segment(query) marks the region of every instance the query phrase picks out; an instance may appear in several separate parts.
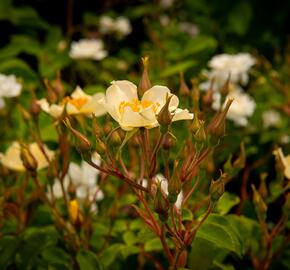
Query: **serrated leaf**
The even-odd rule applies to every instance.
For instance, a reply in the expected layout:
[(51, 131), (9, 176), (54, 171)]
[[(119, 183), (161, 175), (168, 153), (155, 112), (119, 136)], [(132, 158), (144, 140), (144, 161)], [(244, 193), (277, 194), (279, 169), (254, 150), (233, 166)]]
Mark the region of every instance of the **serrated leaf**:
[(114, 244), (110, 246), (104, 251), (104, 252), (101, 258), (100, 257), (101, 262), (104, 266), (105, 269), (108, 269), (108, 266), (115, 261), (116, 257), (120, 254), (122, 249), (125, 246), (122, 244)]
[(7, 266), (13, 261), (17, 250), (19, 245), (19, 242), (16, 237), (10, 236), (5, 236), (1, 239), (0, 240), (0, 269), (6, 269)]

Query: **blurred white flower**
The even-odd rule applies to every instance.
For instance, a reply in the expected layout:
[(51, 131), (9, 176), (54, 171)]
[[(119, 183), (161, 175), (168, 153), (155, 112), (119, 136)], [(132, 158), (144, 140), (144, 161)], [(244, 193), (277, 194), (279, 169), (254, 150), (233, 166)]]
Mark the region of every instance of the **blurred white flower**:
[(98, 39), (82, 39), (76, 42), (72, 42), (71, 47), (69, 54), (71, 58), (76, 59), (87, 59), (100, 60), (106, 57), (108, 53), (106, 52), (108, 51), (104, 50), (104, 45), (102, 40)]
[(90, 117), (93, 113), (97, 117), (102, 115), (106, 113), (106, 112), (102, 105), (98, 102), (104, 97), (104, 93), (97, 93), (92, 96), (88, 95), (78, 86), (77, 86), (73, 93), (69, 97), (65, 97), (61, 103), (57, 104), (51, 104), (44, 98), (37, 101), (43, 111), (49, 114), (53, 117), (56, 118), (60, 117), (65, 108), (67, 114), (72, 115), (78, 115), (82, 114)]
[(130, 22), (127, 18), (121, 16), (116, 18), (115, 21), (113, 18), (106, 16), (102, 16), (100, 19), (100, 31), (105, 34), (109, 33), (116, 32), (124, 36), (130, 34), (132, 30), (132, 28)]
[(193, 23), (187, 22), (181, 22), (179, 25), (180, 30), (183, 32), (187, 33), (192, 37), (196, 37), (199, 33), (199, 29), (197, 25)]
[[(81, 203), (88, 199), (90, 200), (91, 204), (91, 211), (96, 213), (97, 209), (95, 202), (103, 199), (104, 195), (102, 191), (97, 184), (97, 178), (100, 172), (94, 168), (84, 161), (79, 165), (73, 162), (70, 163), (67, 175), (64, 178), (63, 183), (65, 192), (68, 193), (69, 186), (72, 185), (75, 189), (75, 195), (77, 200)], [(58, 199), (63, 197), (63, 193), (61, 187), (61, 185), (58, 179), (56, 179), (48, 195), (51, 199), (53, 193), (54, 198)], [(99, 155), (96, 152), (93, 156), (93, 160), (96, 164), (100, 165), (101, 159)]]
[(266, 128), (273, 127), (278, 127), (281, 121), (281, 117), (279, 113), (277, 111), (273, 110), (266, 110), (268, 111), (264, 111), (262, 115), (263, 122), (263, 126)]
[(4, 97), (5, 97), (9, 98), (18, 96), (21, 92), (22, 86), (17, 80), (15, 76), (16, 75), (8, 75), (0, 74), (0, 109), (4, 107), (5, 106), (5, 102), (3, 98)]
[(214, 56), (209, 62), (208, 65), (211, 69), (211, 71), (208, 71), (206, 75), (210, 80), (214, 78), (215, 82), (215, 87), (218, 89), (222, 87), (230, 74), (230, 82), (234, 84), (240, 83), (245, 86), (248, 82), (249, 77), (248, 76), (248, 72), (253, 65), (255, 64), (256, 60), (248, 53), (239, 53), (235, 55), (223, 54)]
[[(228, 99), (235, 99), (230, 107), (226, 117), (231, 120), (234, 121), (236, 125), (241, 126), (246, 126), (248, 123), (248, 118), (252, 116), (255, 110), (256, 106), (256, 104), (253, 98), (246, 93), (243, 92), (242, 88), (238, 87), (235, 88), (235, 89), (230, 92), (226, 98), (226, 100), (223, 105), (224, 107)], [(221, 106), (221, 94), (218, 92), (214, 92), (214, 97), (213, 95), (214, 101), (211, 107), (215, 110), (219, 110)]]

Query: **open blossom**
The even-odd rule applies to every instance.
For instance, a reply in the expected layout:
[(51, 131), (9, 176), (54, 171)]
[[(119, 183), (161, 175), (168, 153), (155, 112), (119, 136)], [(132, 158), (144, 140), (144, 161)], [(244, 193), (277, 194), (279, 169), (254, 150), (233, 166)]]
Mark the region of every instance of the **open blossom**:
[[(232, 103), (226, 116), (229, 119), (233, 121), (236, 125), (241, 126), (246, 126), (248, 123), (248, 118), (252, 116), (255, 110), (256, 106), (256, 104), (253, 98), (251, 97), (246, 93), (244, 93), (240, 87), (237, 87), (234, 89), (227, 95), (226, 100), (223, 105), (224, 107), (228, 99), (234, 99), (233, 103)], [(218, 110), (220, 109), (221, 105), (221, 94), (218, 92), (214, 92), (214, 101), (212, 105), (213, 109)]]
[(193, 114), (189, 113), (187, 109), (183, 110), (178, 107), (179, 102), (178, 97), (170, 93), (170, 90), (164, 86), (154, 86), (145, 92), (140, 100), (138, 99), (137, 88), (133, 83), (125, 80), (121, 81), (113, 81), (111, 86), (106, 90), (106, 94), (104, 98), (101, 102), (107, 111), (120, 125), (123, 130), (131, 130), (135, 128), (144, 127), (149, 129), (158, 126), (157, 116), (158, 114), (165, 104), (167, 96), (172, 96), (169, 105), (169, 110), (173, 116), (172, 121), (184, 120), (189, 119), (193, 119)]
[[(88, 199), (92, 202), (91, 211), (94, 212), (97, 210), (95, 202), (103, 199), (104, 195), (102, 191), (97, 184), (97, 179), (99, 171), (94, 168), (88, 164), (83, 160), (80, 165), (73, 162), (70, 163), (69, 167), (68, 172), (63, 181), (64, 188), (66, 193), (68, 193), (68, 188), (72, 185), (75, 191), (75, 195), (77, 200), (81, 203)], [(53, 193), (54, 198), (58, 199), (63, 197), (63, 193), (61, 187), (61, 185), (58, 179), (56, 178), (51, 190), (49, 191), (48, 195), (51, 199)], [(92, 158), (94, 162), (99, 165), (101, 161), (99, 156), (96, 152)]]
[(248, 53), (239, 53), (235, 55), (223, 54), (214, 56), (209, 62), (208, 65), (211, 69), (210, 71), (206, 71), (205, 74), (208, 77), (209, 81), (201, 84), (200, 87), (203, 90), (208, 90), (211, 80), (214, 79), (214, 84), (213, 86), (214, 90), (219, 90), (223, 86), (230, 75), (230, 84), (236, 84), (240, 83), (243, 85), (247, 85), (249, 78), (248, 73), (250, 69), (256, 62), (254, 58)]
[(100, 31), (103, 33), (108, 34), (106, 33), (116, 32), (121, 34), (125, 36), (131, 33), (132, 29), (130, 22), (127, 18), (121, 16), (114, 19), (110, 17), (106, 16), (102, 16), (100, 19)]
[(281, 148), (279, 148), (275, 150), (274, 149), (273, 153), (275, 156), (276, 160), (279, 160), (282, 164), (284, 168), (284, 176), (288, 179), (290, 180), (290, 155), (288, 155), (285, 157)]
[[(17, 142), (13, 142), (11, 146), (6, 150), (5, 154), (1, 153), (0, 154), (0, 162), (4, 166), (11, 170), (21, 172), (26, 171), (26, 169), (21, 158), (21, 147), (19, 143)], [(54, 152), (50, 150), (44, 145), (43, 144), (43, 148), (46, 154), (46, 157), (44, 154), (37, 143), (32, 143), (28, 145), (28, 148), (31, 154), (34, 158), (37, 164), (37, 169), (39, 170), (48, 166), (49, 164), (48, 160), (50, 161), (52, 160), (54, 156)]]
[(104, 93), (97, 93), (93, 96), (87, 95), (78, 85), (74, 92), (69, 97), (65, 97), (60, 104), (51, 104), (44, 98), (36, 102), (40, 105), (41, 109), (55, 118), (59, 118), (66, 108), (66, 113), (70, 115), (74, 115), (83, 114), (87, 116), (91, 116), (93, 114), (98, 117), (106, 113), (103, 107), (98, 102), (104, 97)]
[(17, 81), (15, 75), (8, 75), (0, 74), (0, 109), (4, 107), (5, 105), (5, 103), (3, 97), (8, 97), (6, 98), (15, 97), (21, 94), (22, 85), (18, 82)]
[(72, 42), (71, 47), (71, 49), (69, 53), (70, 57), (76, 59), (87, 59), (100, 60), (106, 57), (107, 56), (107, 52), (108, 51), (104, 50), (104, 45), (102, 40), (96, 39), (82, 39), (76, 42)]
[(266, 128), (273, 127), (278, 127), (281, 122), (281, 117), (279, 113), (277, 111), (273, 110), (266, 110), (268, 111), (264, 111), (262, 115), (263, 122), (263, 126)]

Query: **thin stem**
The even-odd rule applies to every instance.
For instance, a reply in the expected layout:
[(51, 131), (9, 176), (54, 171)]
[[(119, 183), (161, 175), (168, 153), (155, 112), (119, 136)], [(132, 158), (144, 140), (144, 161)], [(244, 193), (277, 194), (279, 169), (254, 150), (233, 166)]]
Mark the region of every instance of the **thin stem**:
[(126, 182), (130, 185), (138, 189), (143, 191), (148, 192), (148, 189), (147, 189), (141, 185), (138, 184), (131, 179), (127, 177), (120, 172), (116, 170), (110, 169), (108, 169), (101, 167), (92, 161), (91, 160), (89, 161), (85, 161), (89, 164), (96, 169), (97, 169), (102, 172), (109, 175), (115, 176), (120, 179), (125, 181)]
[(165, 229), (164, 231), (165, 225), (163, 224), (161, 228), (161, 232), (160, 239), (165, 252), (168, 259), (171, 265), (173, 262), (173, 257), (171, 253), (167, 243), (166, 241), (165, 234)]

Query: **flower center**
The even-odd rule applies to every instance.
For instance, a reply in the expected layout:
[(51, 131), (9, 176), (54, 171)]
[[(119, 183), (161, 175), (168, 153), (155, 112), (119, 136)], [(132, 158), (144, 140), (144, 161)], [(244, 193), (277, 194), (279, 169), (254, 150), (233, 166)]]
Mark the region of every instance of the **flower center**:
[(152, 101), (146, 100), (139, 101), (138, 99), (133, 99), (129, 101), (122, 101), (119, 105), (119, 111), (122, 115), (123, 114), (126, 107), (130, 107), (131, 108), (133, 112), (140, 112), (140, 111), (145, 109), (151, 106), (152, 104), (152, 108), (155, 114), (157, 110), (157, 109), (160, 105), (158, 102), (154, 103)]
[(67, 102), (73, 105), (79, 110), (80, 110), (82, 106), (86, 103), (88, 99), (86, 98), (77, 98), (75, 99), (68, 99), (68, 101)]

